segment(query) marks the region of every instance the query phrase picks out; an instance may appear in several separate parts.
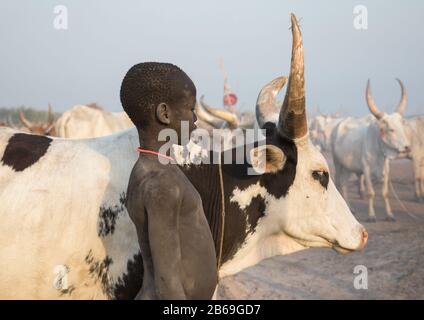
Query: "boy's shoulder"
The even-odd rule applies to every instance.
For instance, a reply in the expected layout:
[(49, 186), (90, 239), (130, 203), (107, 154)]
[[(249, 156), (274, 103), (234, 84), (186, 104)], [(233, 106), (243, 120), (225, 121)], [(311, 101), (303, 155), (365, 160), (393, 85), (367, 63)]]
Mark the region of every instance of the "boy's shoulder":
[(183, 182), (180, 175), (182, 173), (178, 167), (174, 165), (164, 165), (143, 159), (138, 159), (131, 173), (130, 180), (131, 181), (130, 185), (136, 186), (140, 191), (144, 191), (152, 196), (160, 191), (160, 193), (179, 194)]

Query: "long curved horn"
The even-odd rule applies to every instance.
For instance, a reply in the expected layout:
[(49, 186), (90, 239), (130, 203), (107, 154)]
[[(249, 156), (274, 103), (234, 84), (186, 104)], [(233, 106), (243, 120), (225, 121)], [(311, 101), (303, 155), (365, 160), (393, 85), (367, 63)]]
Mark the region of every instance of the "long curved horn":
[(212, 115), (225, 121), (228, 123), (230, 128), (237, 128), (238, 126), (238, 120), (236, 115), (230, 112), (223, 110), (211, 107), (204, 102), (204, 96), (202, 96), (200, 100), (200, 101), (202, 105), (205, 109), (208, 112)]
[(259, 127), (263, 128), (264, 124), (268, 122), (276, 123), (278, 120), (279, 110), (276, 105), (275, 99), (278, 94), (285, 84), (287, 82), (288, 78), (284, 76), (276, 78), (263, 87), (258, 96), (256, 104), (256, 117)]
[(199, 101), (200, 102), (196, 103), (195, 108), (196, 116), (201, 120), (205, 122), (215, 128), (221, 128), (224, 123), (224, 121), (213, 116), (206, 111), (203, 106), (201, 102)]
[(383, 113), (379, 111), (372, 97), (371, 89), (370, 84), (370, 80), (368, 79), (366, 91), (366, 99), (368, 107), (371, 113), (378, 119), (382, 118), (383, 117)]
[(32, 129), (33, 125), (30, 121), (26, 119), (22, 111), (20, 109), (19, 114), (19, 118), (23, 125), (29, 129), (30, 130)]
[(401, 98), (399, 103), (396, 109), (396, 112), (400, 113), (398, 114), (403, 114), (406, 106), (407, 104), (407, 95), (406, 90), (401, 80), (397, 78), (396, 79), (401, 87)]
[(48, 109), (48, 116), (47, 125), (50, 126), (53, 124), (54, 124), (54, 114), (53, 114), (51, 105), (49, 102)]
[(293, 139), (305, 136), (308, 132), (307, 120), (305, 108), (304, 70), (304, 57), (302, 37), (297, 20), (294, 14), (291, 14), (292, 45), (292, 52), (290, 72), (287, 89), (282, 108), (279, 115), (278, 128), (280, 135)]

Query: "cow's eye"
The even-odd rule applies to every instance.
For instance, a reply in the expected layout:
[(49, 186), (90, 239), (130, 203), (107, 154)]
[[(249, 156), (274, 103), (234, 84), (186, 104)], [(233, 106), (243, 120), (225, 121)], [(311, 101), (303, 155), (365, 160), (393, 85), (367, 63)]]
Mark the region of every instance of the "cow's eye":
[(316, 170), (312, 172), (312, 175), (313, 179), (317, 180), (325, 189), (327, 189), (329, 181), (329, 175), (327, 171), (320, 170)]

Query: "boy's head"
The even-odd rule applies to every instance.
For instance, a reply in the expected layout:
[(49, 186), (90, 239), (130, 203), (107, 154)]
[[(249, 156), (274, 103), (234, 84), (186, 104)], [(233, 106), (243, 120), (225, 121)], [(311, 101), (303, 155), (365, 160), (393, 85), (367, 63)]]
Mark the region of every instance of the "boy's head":
[(120, 97), (123, 108), (137, 128), (145, 132), (147, 129), (151, 131), (158, 131), (166, 127), (174, 129), (180, 134), (181, 125), (181, 121), (189, 121), (190, 133), (195, 127), (196, 118), (194, 111), (196, 100), (196, 88), (192, 81), (185, 72), (176, 66), (169, 63), (145, 62), (133, 66), (126, 74), (121, 84)]

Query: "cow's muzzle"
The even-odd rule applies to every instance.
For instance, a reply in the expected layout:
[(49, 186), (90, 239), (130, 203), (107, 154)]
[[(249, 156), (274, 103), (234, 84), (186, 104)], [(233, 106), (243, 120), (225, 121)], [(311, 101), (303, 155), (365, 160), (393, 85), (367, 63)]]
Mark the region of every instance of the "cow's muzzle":
[(340, 246), (340, 244), (336, 242), (336, 243), (333, 244), (333, 249), (337, 251), (339, 253), (345, 254), (353, 252), (362, 250), (365, 246), (368, 240), (368, 233), (364, 227), (362, 225), (360, 230), (361, 236), (360, 244), (355, 248), (348, 248)]

